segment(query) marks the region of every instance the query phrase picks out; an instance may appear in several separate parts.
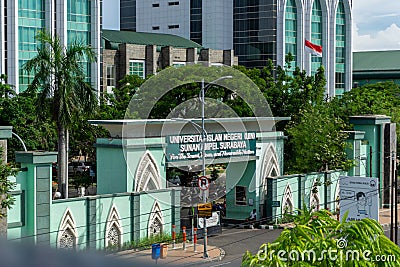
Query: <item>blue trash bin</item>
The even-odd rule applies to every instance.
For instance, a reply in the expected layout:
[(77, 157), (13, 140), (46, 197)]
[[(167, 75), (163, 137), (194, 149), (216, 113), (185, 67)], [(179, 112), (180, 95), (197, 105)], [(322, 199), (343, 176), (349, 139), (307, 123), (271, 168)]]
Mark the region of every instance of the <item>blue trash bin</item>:
[(160, 258), (160, 251), (161, 247), (160, 244), (152, 244), (152, 259), (156, 260)]

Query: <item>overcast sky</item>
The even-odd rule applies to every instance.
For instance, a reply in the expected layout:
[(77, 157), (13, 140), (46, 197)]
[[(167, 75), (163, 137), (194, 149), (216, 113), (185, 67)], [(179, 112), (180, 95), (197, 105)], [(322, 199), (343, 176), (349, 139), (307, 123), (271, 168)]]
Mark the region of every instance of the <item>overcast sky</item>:
[[(400, 50), (400, 0), (353, 0), (353, 51), (374, 50)], [(108, 29), (119, 29), (119, 1), (115, 0), (103, 0), (103, 28)]]

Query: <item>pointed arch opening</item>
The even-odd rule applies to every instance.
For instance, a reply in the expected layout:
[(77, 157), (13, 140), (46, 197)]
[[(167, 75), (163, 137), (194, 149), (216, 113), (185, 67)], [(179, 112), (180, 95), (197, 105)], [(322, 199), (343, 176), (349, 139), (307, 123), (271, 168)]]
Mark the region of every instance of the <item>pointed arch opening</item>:
[(313, 211), (318, 211), (320, 208), (320, 197), (319, 190), (314, 190), (318, 188), (317, 187), (316, 182), (314, 182), (314, 185), (310, 193), (310, 209)]
[(335, 195), (335, 209), (336, 213), (339, 213), (340, 211), (340, 192), (339, 181), (336, 186)]
[(270, 143), (265, 150), (262, 162), (262, 170), (261, 177), (262, 181), (261, 182), (262, 184), (261, 189), (262, 187), (262, 192), (260, 192), (261, 197), (261, 201), (263, 201), (264, 195), (266, 194), (267, 190), (267, 178), (279, 176), (280, 174), (280, 169), (275, 147), (272, 143)]
[(150, 214), (148, 225), (148, 237), (150, 237), (154, 235), (159, 235), (163, 233), (163, 229), (164, 221), (162, 211), (158, 202), (156, 201), (155, 201)]
[(285, 189), (282, 201), (282, 213), (284, 214), (289, 213), (289, 214), (293, 213), (294, 209), (294, 203), (292, 191), (290, 185), (288, 184)]
[(58, 233), (57, 242), (57, 247), (61, 249), (74, 250), (76, 250), (78, 241), (78, 235), (75, 221), (71, 212), (69, 208), (65, 211), (65, 212), (62, 218)]
[(121, 221), (121, 218), (117, 209), (115, 205), (113, 205), (110, 210), (109, 215), (107, 221), (105, 232), (105, 247), (113, 247), (118, 248), (122, 246), (123, 240), (123, 229)]
[(153, 190), (161, 189), (161, 179), (159, 170), (156, 161), (150, 152), (146, 151), (142, 157), (141, 157), (135, 177), (135, 184), (134, 191), (137, 192)]

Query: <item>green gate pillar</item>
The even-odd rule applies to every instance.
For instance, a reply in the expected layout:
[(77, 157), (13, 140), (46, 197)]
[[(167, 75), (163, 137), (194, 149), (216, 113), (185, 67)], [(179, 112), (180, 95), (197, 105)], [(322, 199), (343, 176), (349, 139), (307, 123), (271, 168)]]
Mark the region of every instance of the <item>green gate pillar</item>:
[[(11, 138), (12, 136), (12, 126), (0, 126), (0, 150), (4, 151), (3, 152), (0, 156), (2, 159), (3, 164), (7, 164), (7, 139)], [(1, 218), (0, 219), (0, 237), (6, 239), (7, 237), (7, 217), (5, 216)], [(1, 212), (6, 215), (7, 211), (7, 209), (2, 209)], [(0, 198), (2, 197), (4, 196), (0, 196)]]
[(16, 162), (21, 163), (21, 168), (27, 170), (27, 177), (26, 198), (27, 212), (26, 217), (27, 236), (32, 236), (31, 241), (37, 244), (44, 245), (50, 245), (50, 207), (52, 199), (52, 186), (51, 171), (52, 163), (57, 161), (57, 152), (16, 152)]

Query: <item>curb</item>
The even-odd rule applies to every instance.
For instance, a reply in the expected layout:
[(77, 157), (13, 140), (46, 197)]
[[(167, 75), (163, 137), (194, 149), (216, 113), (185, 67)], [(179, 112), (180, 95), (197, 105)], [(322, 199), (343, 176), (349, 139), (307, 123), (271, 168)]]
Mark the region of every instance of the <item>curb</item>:
[(288, 227), (284, 227), (279, 225), (260, 225), (260, 229), (267, 229), (271, 230), (276, 229), (285, 229)]

